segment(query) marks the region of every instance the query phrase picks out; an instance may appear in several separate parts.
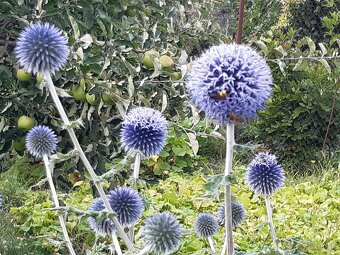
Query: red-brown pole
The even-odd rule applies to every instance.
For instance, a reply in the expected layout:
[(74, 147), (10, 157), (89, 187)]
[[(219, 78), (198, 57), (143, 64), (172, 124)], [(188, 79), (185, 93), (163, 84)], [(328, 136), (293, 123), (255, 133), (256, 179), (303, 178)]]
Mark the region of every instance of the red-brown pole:
[(237, 27), (236, 42), (237, 44), (241, 44), (242, 33), (243, 27), (244, 16), (244, 12), (245, 0), (240, 0), (239, 7), (238, 25)]

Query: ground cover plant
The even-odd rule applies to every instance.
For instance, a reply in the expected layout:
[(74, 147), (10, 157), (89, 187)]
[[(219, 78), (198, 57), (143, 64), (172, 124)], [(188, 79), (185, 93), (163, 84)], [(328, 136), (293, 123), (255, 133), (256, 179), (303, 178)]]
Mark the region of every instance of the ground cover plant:
[[(1, 141), (2, 175), (0, 204), (6, 229), (10, 219), (19, 231), (11, 231), (10, 244), (15, 243), (15, 238), (21, 238), (31, 245), (8, 246), (4, 241), (4, 252), (32, 252), (36, 247), (49, 253), (72, 254), (229, 254), (304, 254), (310, 252), (303, 242), (310, 239), (304, 232), (298, 237), (284, 237), (276, 215), (281, 215), (280, 224), (287, 218), (286, 213), (292, 213), (288, 208), (278, 211), (275, 197), (285, 187), (286, 177), (295, 173), (305, 176), (303, 171), (327, 158), (338, 160), (339, 137), (336, 130), (339, 126), (337, 68), (339, 64), (338, 54), (340, 43), (335, 26), (339, 23), (336, 14), (321, 19), (326, 27), (329, 41), (317, 44), (309, 37), (289, 41), (295, 34), (294, 28), (283, 35), (287, 24), (267, 23), (271, 30), (259, 39), (257, 31), (247, 44), (241, 45), (244, 2), (240, 0), (235, 44), (228, 31), (221, 33), (221, 24), (210, 11), (219, 7), (218, 1), (199, 2), (136, 2), (114, 4), (109, 1), (99, 4), (56, 2), (25, 3), (21, 1), (6, 1), (2, 9), (5, 19), (6, 35), (2, 49), (3, 60), (1, 84), (2, 94)], [(239, 244), (238, 232), (247, 217), (244, 193), (237, 192), (247, 187), (250, 201), (265, 201), (263, 224), (260, 228), (263, 234), (254, 242)], [(199, 150), (206, 137), (213, 137), (220, 142), (208, 145), (226, 155), (221, 158), (209, 158)], [(330, 234), (321, 237), (325, 242), (318, 243), (318, 249), (333, 249), (337, 244), (336, 234), (333, 230), (334, 222), (330, 218)], [(175, 201), (193, 185), (187, 180), (188, 172), (199, 184), (182, 204)], [(25, 172), (26, 179), (20, 177), (21, 165), (37, 164), (36, 176)], [(212, 204), (202, 208), (191, 208), (193, 219), (187, 224), (186, 202), (195, 207), (196, 202)], [(326, 207), (331, 215), (338, 202), (332, 192)], [(208, 245), (188, 251), (188, 239)], [(295, 14), (284, 3), (283, 16), (272, 16), (283, 19)], [(235, 150), (242, 150), (242, 164), (235, 164), (234, 158)], [(263, 13), (257, 2), (245, 8)], [(165, 194), (166, 201), (158, 200), (156, 204), (153, 195)], [(340, 166), (330, 163), (329, 173)], [(312, 121), (321, 117), (323, 121), (318, 126)], [(327, 86), (318, 86), (324, 78), (328, 80)], [(15, 65), (17, 80), (12, 82)], [(161, 186), (167, 181), (171, 182), (166, 189)], [(27, 13), (24, 20), (17, 15)], [(303, 214), (311, 222), (316, 219)], [(263, 144), (248, 144), (249, 140)], [(322, 195), (320, 206), (325, 206)], [(298, 84), (302, 78), (303, 90)], [(279, 110), (284, 104), (286, 112)], [(244, 238), (252, 236), (247, 231)], [(317, 131), (311, 129), (311, 122)], [(23, 161), (14, 158), (22, 157)]]
[[(293, 250), (298, 249), (301, 254), (337, 254), (337, 248), (339, 244), (339, 238), (337, 230), (339, 226), (337, 219), (338, 215), (339, 196), (338, 192), (339, 180), (336, 168), (324, 168), (322, 173), (307, 177), (287, 176), (286, 185), (271, 199), (274, 206), (274, 219), (277, 234), (283, 246), (294, 254)], [(202, 199), (206, 193), (203, 185), (208, 181), (205, 177), (209, 172), (198, 172), (194, 176), (186, 174), (178, 174), (172, 173), (169, 178), (160, 181), (156, 185), (152, 184), (144, 187), (141, 193), (149, 205), (143, 217), (147, 217), (160, 210), (170, 210), (177, 216), (183, 226), (190, 234), (186, 236), (177, 254), (205, 254), (209, 254), (209, 245), (207, 241), (193, 234), (194, 230), (192, 227), (197, 216), (201, 213), (209, 211), (216, 216), (220, 202), (215, 202), (209, 199)], [(247, 215), (243, 223), (235, 232), (235, 238), (239, 250), (253, 253), (271, 245), (271, 241), (268, 235), (268, 228), (265, 215), (265, 202), (258, 196), (253, 194), (245, 184), (245, 178), (244, 174), (247, 169), (243, 166), (237, 166), (238, 183), (233, 189), (239, 200), (245, 208)], [(13, 246), (1, 246), (2, 254), (10, 254), (9, 247), (17, 253), (21, 251), (16, 238), (17, 234), (21, 237), (23, 242), (28, 241), (32, 244), (31, 236), (53, 236), (56, 230), (55, 228), (41, 228), (45, 225), (58, 225), (58, 219), (48, 217), (50, 210), (42, 211), (42, 207), (48, 207), (52, 204), (44, 205), (47, 196), (46, 192), (39, 192), (39, 196), (33, 196), (38, 191), (26, 191), (29, 199), (25, 199), (26, 203), (21, 206), (12, 208), (12, 217), (16, 217), (20, 225), (20, 229), (28, 234), (23, 237), (22, 232), (13, 235)], [(72, 232), (75, 243), (85, 243), (84, 247), (76, 246), (81, 254), (91, 247), (94, 235), (88, 228), (87, 221), (78, 219), (70, 215), (68, 225)], [(89, 194), (91, 189), (88, 183), (82, 182), (75, 185), (69, 196), (62, 199), (65, 204), (85, 210), (94, 198)], [(221, 229), (214, 238), (217, 242), (222, 240), (223, 236)], [(6, 233), (15, 229), (11, 223), (7, 228), (0, 228)], [(55, 243), (55, 252), (62, 253), (62, 247)], [(2, 218), (2, 226), (9, 223), (7, 216)], [(11, 235), (2, 235), (8, 243)], [(51, 249), (51, 243), (46, 242), (47, 248)], [(6, 204), (8, 195), (4, 195)], [(6, 187), (0, 186), (4, 192)], [(209, 169), (211, 175), (214, 169)], [(34, 239), (37, 243), (40, 239)]]

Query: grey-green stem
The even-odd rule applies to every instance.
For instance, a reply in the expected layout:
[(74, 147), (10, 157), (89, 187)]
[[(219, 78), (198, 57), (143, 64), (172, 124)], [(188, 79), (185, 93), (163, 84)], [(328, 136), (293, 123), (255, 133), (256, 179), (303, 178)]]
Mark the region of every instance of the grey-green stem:
[[(44, 76), (46, 83), (54, 102), (61, 117), (65, 125), (75, 148), (78, 152), (80, 158), (84, 164), (93, 181), (96, 188), (105, 206), (108, 211), (113, 213), (111, 206), (108, 201), (103, 188), (95, 172), (83, 151), (79, 143), (74, 131), (70, 126), (70, 122), (62, 105), (55, 88), (50, 74), (50, 73), (45, 71)], [(119, 235), (123, 240), (130, 251), (134, 251), (134, 246), (124, 231), (121, 225), (118, 221), (116, 217), (112, 217), (112, 220), (116, 227), (117, 231)]]
[(275, 230), (273, 221), (273, 217), (272, 206), (271, 204), (269, 195), (265, 196), (265, 201), (267, 212), (268, 218), (268, 222), (270, 229), (273, 241), (274, 246), (276, 251), (278, 251), (278, 241)]
[(112, 242), (115, 248), (115, 250), (117, 254), (118, 255), (122, 255), (122, 251), (120, 247), (119, 242), (118, 240), (115, 232), (113, 232), (111, 236), (112, 238)]
[(133, 178), (134, 182), (138, 182), (137, 181), (139, 177), (140, 167), (141, 158), (141, 155), (138, 151), (135, 156), (135, 161), (134, 165)]
[[(53, 182), (51, 170), (50, 165), (50, 163), (47, 155), (43, 155), (43, 159), (45, 166), (46, 174), (49, 184), (51, 192), (52, 199), (55, 207), (60, 207), (59, 202), (56, 190)], [(57, 214), (64, 237), (65, 242), (70, 254), (72, 255), (76, 255), (71, 241), (68, 234), (65, 222), (63, 216), (61, 212), (57, 212)]]
[[(221, 253), (223, 255), (227, 252), (227, 255), (234, 255), (234, 248), (232, 232), (233, 231), (232, 222), (232, 217), (231, 194), (231, 186), (226, 184), (225, 189), (225, 194), (224, 198), (225, 202), (225, 231), (226, 231), (224, 243)], [(234, 123), (227, 123), (226, 140), (226, 154), (225, 171), (224, 175), (229, 177), (232, 172), (233, 149), (235, 143), (234, 140)]]
[(132, 243), (134, 243), (134, 235), (135, 223), (133, 223), (129, 228), (129, 236)]
[(211, 236), (210, 236), (207, 238), (210, 246), (213, 253), (216, 254), (216, 250), (214, 244), (214, 243)]
[(151, 253), (150, 252), (151, 247), (149, 246), (147, 246), (143, 248), (137, 255), (143, 255)]

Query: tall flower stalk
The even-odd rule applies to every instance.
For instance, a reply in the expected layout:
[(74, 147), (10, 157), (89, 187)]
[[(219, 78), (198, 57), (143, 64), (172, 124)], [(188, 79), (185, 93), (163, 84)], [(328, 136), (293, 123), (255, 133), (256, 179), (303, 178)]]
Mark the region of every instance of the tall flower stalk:
[[(244, 123), (257, 116), (257, 111), (264, 108), (264, 103), (271, 94), (272, 79), (270, 69), (263, 58), (256, 52), (248, 46), (233, 44), (230, 45), (223, 44), (212, 47), (205, 52), (197, 59), (193, 63), (189, 75), (189, 81), (187, 85), (187, 89), (191, 100), (195, 105), (206, 113), (206, 117), (219, 124), (226, 127), (226, 157), (224, 173), (226, 179), (232, 174), (232, 164), (234, 143), (234, 136), (235, 124), (240, 123)], [(221, 254), (234, 255), (234, 250), (232, 232), (233, 228), (232, 223), (232, 213), (231, 190), (230, 184), (225, 186), (225, 219), (226, 237)]]
[[(119, 244), (116, 233), (116, 230), (114, 225), (112, 219), (106, 218), (101, 218), (89, 217), (88, 220), (90, 226), (93, 231), (99, 234), (106, 236), (110, 236), (112, 239), (112, 243), (114, 247), (116, 252), (118, 255), (122, 255), (122, 251)], [(100, 198), (97, 198), (91, 205), (89, 209), (91, 211), (103, 211), (105, 208), (103, 202)]]
[[(224, 202), (225, 200), (225, 223), (226, 235), (224, 244), (222, 249), (221, 254), (225, 254), (225, 253), (233, 255), (234, 251), (234, 245), (232, 233), (233, 228), (232, 221), (232, 207), (231, 185), (225, 185)], [(234, 127), (235, 127), (234, 123), (228, 123), (226, 133), (227, 131), (226, 142), (226, 158), (224, 175), (226, 178), (231, 175), (232, 171), (233, 147), (234, 149)]]
[[(187, 85), (187, 89), (191, 100), (195, 105), (206, 113), (206, 117), (219, 124), (226, 127), (226, 157), (224, 173), (226, 180), (232, 173), (232, 164), (234, 143), (234, 136), (235, 124), (240, 123), (244, 123), (257, 116), (257, 110), (264, 109), (264, 102), (267, 100), (271, 93), (272, 78), (270, 69), (263, 58), (256, 52), (248, 46), (233, 44), (229, 45), (225, 44), (211, 47), (192, 63), (192, 68), (189, 73), (189, 81)], [(230, 184), (225, 186), (225, 219), (226, 237), (221, 254), (234, 255), (234, 250), (232, 232), (233, 228), (232, 223), (232, 213), (231, 190)]]
[(278, 239), (276, 234), (274, 225), (273, 220), (273, 215), (272, 206), (270, 200), (270, 196), (284, 185), (285, 178), (283, 170), (281, 166), (277, 161), (275, 156), (268, 153), (259, 153), (248, 166), (248, 170), (246, 174), (247, 181), (250, 188), (255, 193), (264, 197), (267, 211), (268, 218), (268, 222), (273, 241), (274, 246), (277, 252), (279, 250), (278, 245)]
[(142, 157), (147, 158), (158, 154), (163, 148), (165, 143), (165, 139), (167, 134), (167, 122), (166, 120), (160, 111), (145, 107), (138, 107), (133, 109), (125, 116), (122, 124), (122, 128), (120, 136), (124, 149), (129, 152), (136, 152), (133, 175), (133, 179), (136, 183), (139, 177), (140, 166), (140, 162)]
[[(46, 174), (50, 188), (51, 192), (51, 196), (55, 207), (59, 208), (60, 206), (57, 193), (54, 184), (52, 176), (52, 172), (48, 156), (52, 154), (56, 150), (57, 142), (57, 138), (54, 132), (49, 128), (45, 126), (38, 126), (31, 129), (27, 135), (26, 142), (26, 146), (30, 154), (39, 158), (42, 158), (44, 162)], [(63, 234), (66, 245), (71, 255), (76, 255), (73, 246), (68, 234), (64, 218), (62, 212), (57, 212), (57, 214)]]
[(213, 216), (211, 214), (205, 213), (198, 216), (195, 223), (195, 231), (199, 237), (203, 238), (207, 238), (208, 241), (210, 246), (213, 253), (216, 254), (216, 251), (212, 236), (216, 234), (218, 230), (219, 225), (217, 219)]
[[(17, 45), (15, 50), (19, 63), (28, 71), (35, 73), (42, 73), (45, 79), (48, 88), (58, 111), (71, 138), (73, 144), (91, 177), (98, 192), (103, 201), (105, 207), (109, 212), (114, 213), (107, 199), (103, 188), (99, 179), (84, 153), (80, 145), (73, 129), (58, 96), (52, 80), (51, 75), (62, 68), (66, 64), (68, 53), (67, 39), (58, 28), (48, 23), (37, 23), (27, 26), (20, 35), (17, 41)], [(120, 235), (130, 251), (134, 249), (134, 248), (132, 243), (124, 231), (117, 219), (113, 215), (112, 219), (117, 229), (118, 234)]]

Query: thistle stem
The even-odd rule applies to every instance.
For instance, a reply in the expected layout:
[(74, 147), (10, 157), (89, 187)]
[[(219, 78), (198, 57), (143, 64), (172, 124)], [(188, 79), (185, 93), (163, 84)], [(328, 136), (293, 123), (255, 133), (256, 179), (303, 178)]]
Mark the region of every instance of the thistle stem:
[(141, 154), (137, 152), (135, 158), (134, 168), (133, 177), (135, 183), (136, 183), (139, 177), (140, 167), (141, 158)]
[[(232, 231), (233, 230), (232, 223), (232, 216), (231, 193), (231, 186), (226, 184), (225, 189), (225, 197), (224, 195), (225, 203), (225, 226), (226, 232), (224, 244), (222, 250), (221, 255), (223, 255), (227, 252), (228, 255), (234, 255), (234, 251)], [(228, 123), (227, 126), (226, 149), (226, 154), (225, 171), (224, 175), (229, 176), (232, 172), (233, 147), (234, 147), (235, 142), (234, 141), (234, 123)]]
[[(56, 190), (53, 181), (50, 166), (49, 160), (46, 154), (45, 156), (44, 154), (43, 159), (45, 166), (46, 174), (49, 184), (51, 192), (52, 199), (55, 207), (60, 207), (59, 202)], [(76, 255), (76, 254), (73, 248), (72, 243), (69, 237), (66, 226), (63, 216), (61, 212), (57, 212), (57, 214), (64, 237), (64, 238), (70, 254), (72, 255)]]
[(129, 231), (129, 236), (132, 243), (134, 243), (134, 230), (135, 224), (134, 223), (130, 226)]
[(115, 248), (115, 250), (117, 254), (118, 255), (122, 255), (122, 251), (120, 247), (119, 242), (118, 240), (115, 232), (113, 232), (111, 236), (112, 238), (112, 242)]
[(144, 255), (149, 253), (150, 252), (150, 248), (152, 247), (149, 246), (147, 246), (143, 248), (137, 255)]
[(275, 230), (273, 221), (273, 217), (272, 206), (270, 202), (270, 198), (269, 196), (265, 196), (265, 200), (267, 212), (268, 218), (268, 222), (270, 229), (273, 240), (274, 246), (276, 251), (278, 251), (278, 241)]
[[(64, 123), (71, 138), (73, 144), (78, 153), (80, 158), (83, 162), (94, 183), (95, 186), (106, 208), (110, 213), (114, 213), (108, 201), (102, 186), (97, 175), (91, 165), (83, 151), (79, 143), (74, 131), (70, 126), (70, 122), (62, 105), (55, 88), (50, 74), (51, 73), (45, 71), (44, 76), (46, 83), (54, 102), (61, 117)], [(116, 227), (118, 233), (125, 243), (127, 247), (130, 251), (134, 251), (134, 247), (121, 225), (118, 221), (115, 215), (112, 220)]]
[(211, 236), (210, 236), (207, 238), (212, 251), (213, 251), (214, 254), (216, 254), (216, 250), (214, 246), (214, 243)]

